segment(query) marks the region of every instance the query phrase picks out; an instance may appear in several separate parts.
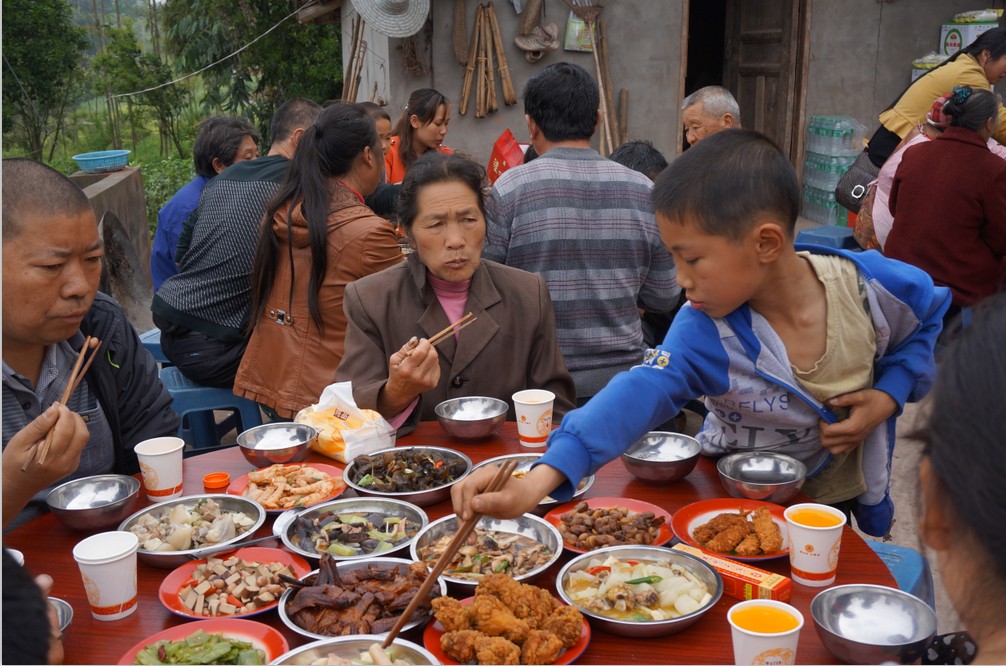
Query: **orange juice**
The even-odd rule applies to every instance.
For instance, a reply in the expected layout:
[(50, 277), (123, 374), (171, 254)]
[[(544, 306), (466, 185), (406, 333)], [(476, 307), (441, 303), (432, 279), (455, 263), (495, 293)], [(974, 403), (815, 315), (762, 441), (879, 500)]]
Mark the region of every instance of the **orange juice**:
[(789, 514), (789, 519), (798, 524), (810, 527), (818, 527), (822, 528), (838, 526), (842, 523), (842, 519), (826, 511), (820, 509), (810, 508), (804, 508), (793, 511)]
[(796, 617), (782, 609), (772, 606), (752, 605), (737, 610), (731, 613), (730, 617), (737, 627), (750, 632), (762, 634), (773, 634), (789, 632), (795, 629), (800, 625)]

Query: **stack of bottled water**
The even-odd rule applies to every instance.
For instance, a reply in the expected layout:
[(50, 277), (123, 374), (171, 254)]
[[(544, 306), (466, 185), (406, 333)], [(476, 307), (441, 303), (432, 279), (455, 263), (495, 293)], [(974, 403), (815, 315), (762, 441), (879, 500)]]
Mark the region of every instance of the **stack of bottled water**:
[(841, 177), (848, 169), (862, 150), (867, 129), (854, 118), (847, 116), (811, 116), (807, 129), (806, 155), (804, 165), (803, 216), (824, 224), (846, 224), (847, 211), (835, 201), (834, 191)]

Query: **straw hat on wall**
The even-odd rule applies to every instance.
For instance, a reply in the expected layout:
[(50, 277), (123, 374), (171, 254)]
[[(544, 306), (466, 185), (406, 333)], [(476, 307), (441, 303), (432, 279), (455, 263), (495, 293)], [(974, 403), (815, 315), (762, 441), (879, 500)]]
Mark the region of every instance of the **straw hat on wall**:
[(414, 35), (423, 27), (430, 10), (430, 0), (353, 0), (353, 6), (369, 26), (380, 33), (393, 38), (404, 38)]

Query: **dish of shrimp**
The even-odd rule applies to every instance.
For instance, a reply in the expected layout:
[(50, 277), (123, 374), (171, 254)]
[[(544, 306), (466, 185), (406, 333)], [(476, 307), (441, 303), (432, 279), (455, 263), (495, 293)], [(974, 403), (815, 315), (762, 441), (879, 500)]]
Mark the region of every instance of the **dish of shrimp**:
[(269, 511), (283, 511), (291, 508), (312, 506), (337, 497), (345, 491), (346, 487), (339, 468), (323, 464), (278, 464), (252, 471), (236, 479), (228, 488), (227, 493), (248, 497), (260, 503)]

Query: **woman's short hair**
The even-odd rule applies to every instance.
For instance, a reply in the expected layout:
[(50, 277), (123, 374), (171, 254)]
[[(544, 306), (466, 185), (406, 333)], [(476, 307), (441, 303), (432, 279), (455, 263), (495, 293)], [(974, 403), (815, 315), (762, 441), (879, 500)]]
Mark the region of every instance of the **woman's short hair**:
[(232, 116), (212, 116), (200, 122), (193, 148), (193, 158), (196, 175), (211, 178), (217, 174), (212, 161), (218, 157), (225, 167), (233, 163), (245, 136), (250, 136), (257, 145), (261, 140), (261, 135), (250, 122), (243, 118)]
[(945, 114), (951, 117), (950, 126), (963, 128), (976, 131), (980, 128), (992, 117), (996, 115), (999, 102), (994, 94), (987, 90), (975, 89), (970, 86), (955, 86), (952, 93), (944, 104), (943, 109)]
[(445, 182), (460, 182), (466, 185), (475, 193), (480, 211), (485, 218), (484, 186), (485, 182), (485, 169), (476, 162), (458, 155), (451, 155), (430, 151), (425, 154), (416, 161), (407, 173), (402, 183), (398, 201), (397, 213), (399, 221), (406, 233), (411, 232), (411, 227), (419, 213), (418, 206), (419, 193), (427, 185)]

